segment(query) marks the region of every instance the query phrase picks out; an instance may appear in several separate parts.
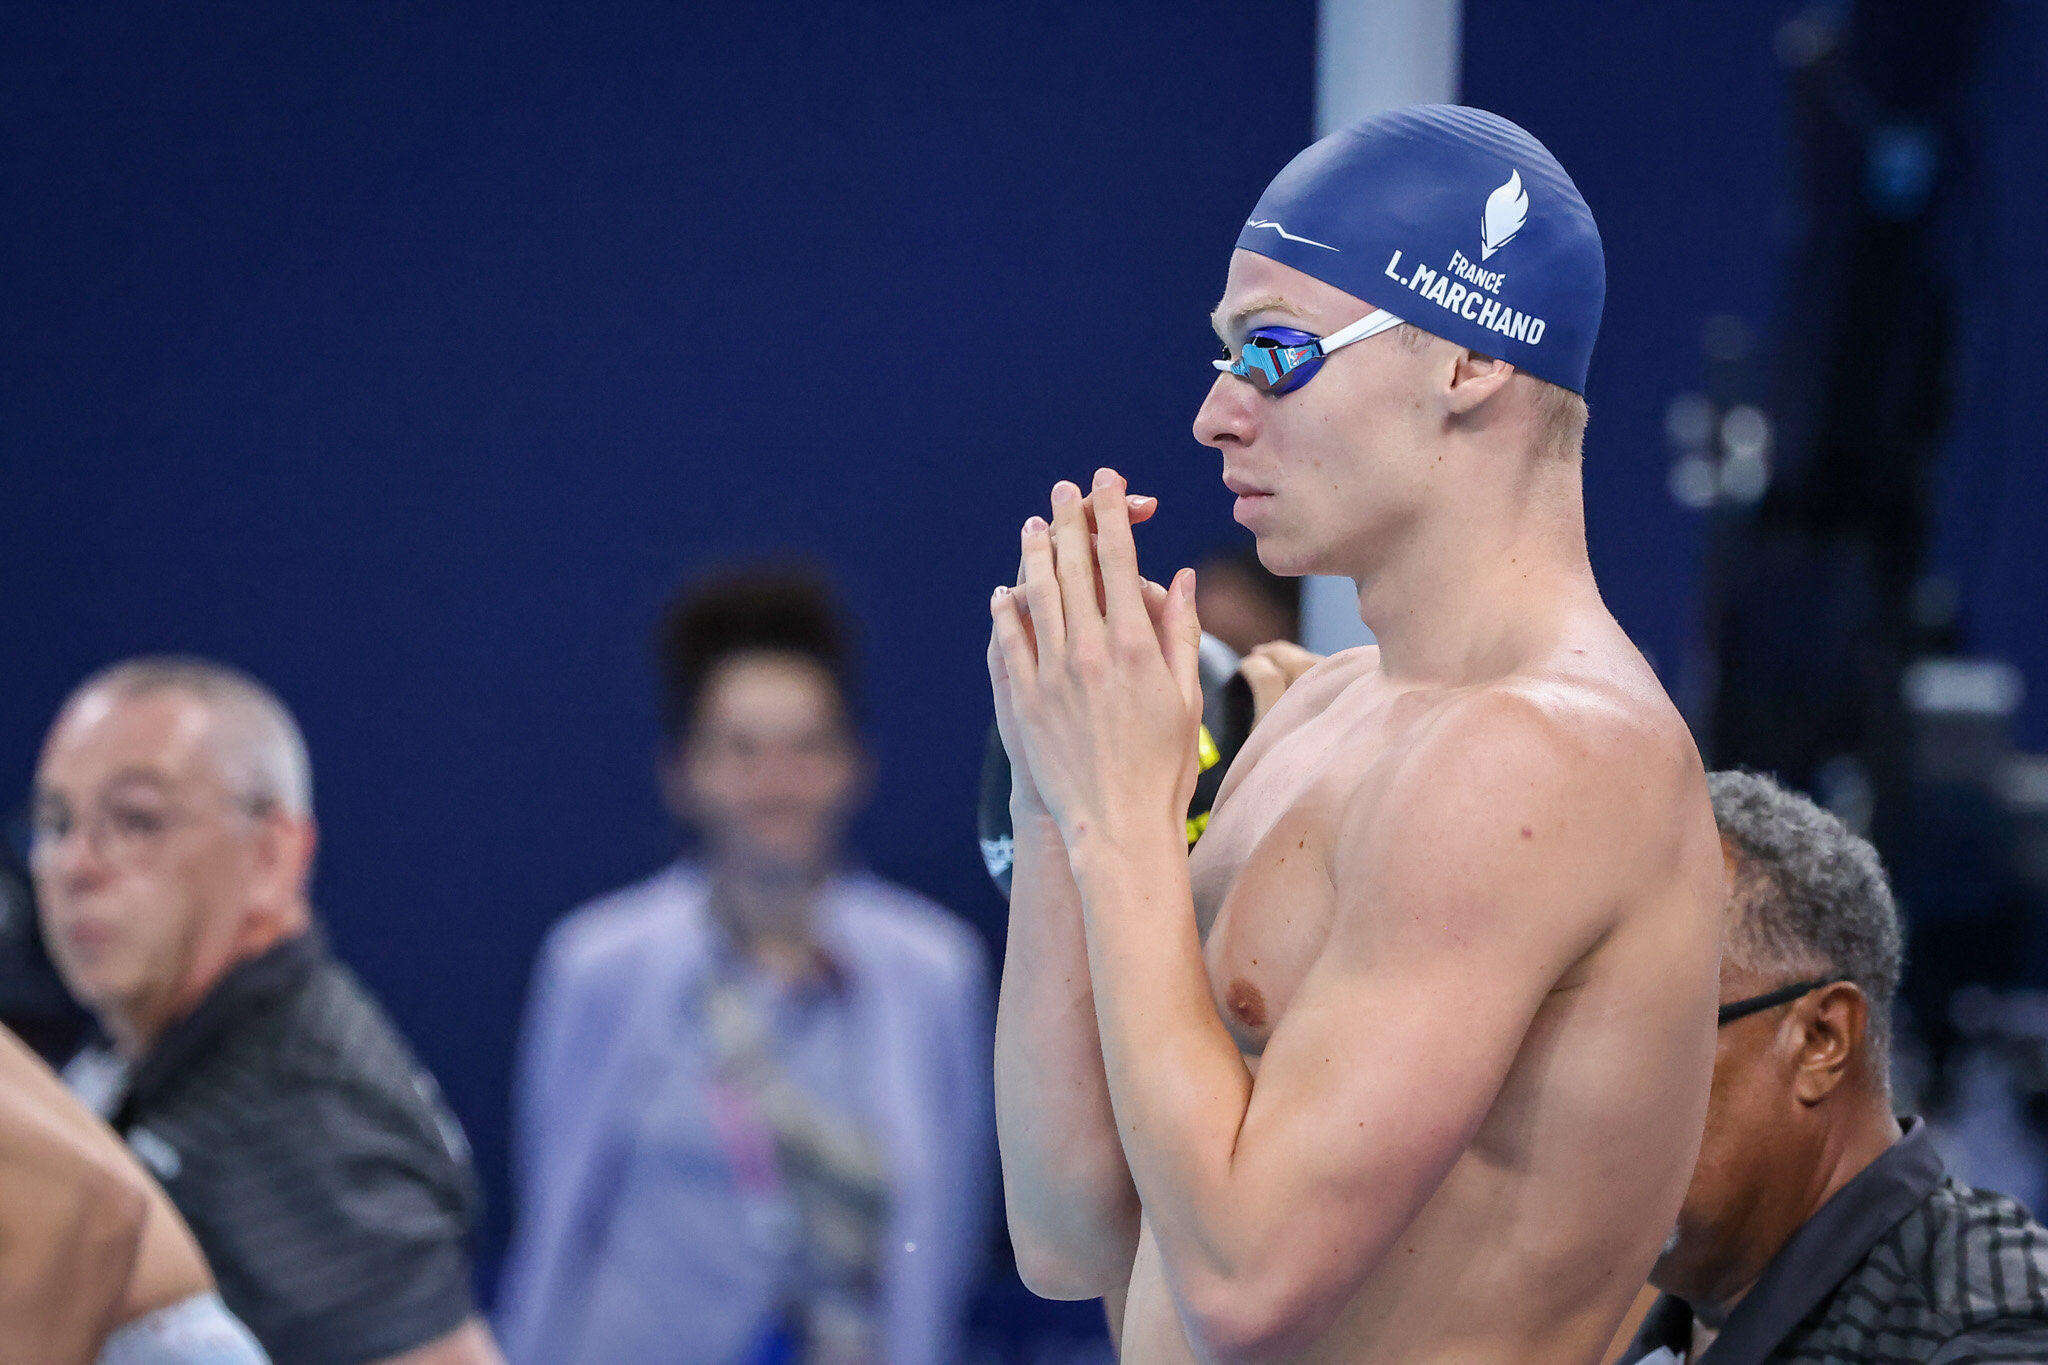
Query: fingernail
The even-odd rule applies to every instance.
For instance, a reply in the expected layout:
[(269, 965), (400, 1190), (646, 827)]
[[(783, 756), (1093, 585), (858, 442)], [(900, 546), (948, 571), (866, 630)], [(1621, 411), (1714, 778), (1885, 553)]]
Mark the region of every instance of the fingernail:
[(1116, 477), (1115, 472), (1107, 467), (1101, 467), (1095, 472), (1094, 482), (1097, 487), (1105, 487), (1113, 483)]
[(1156, 505), (1158, 498), (1147, 495), (1131, 495), (1128, 500), (1133, 506), (1142, 505), (1149, 506)]
[(1063, 480), (1055, 484), (1052, 493), (1052, 499), (1056, 503), (1077, 499), (1080, 495), (1078, 487), (1070, 481)]
[(1044, 530), (1047, 524), (1042, 517), (1034, 515), (1027, 520), (1023, 528), (1027, 534), (1035, 534)]

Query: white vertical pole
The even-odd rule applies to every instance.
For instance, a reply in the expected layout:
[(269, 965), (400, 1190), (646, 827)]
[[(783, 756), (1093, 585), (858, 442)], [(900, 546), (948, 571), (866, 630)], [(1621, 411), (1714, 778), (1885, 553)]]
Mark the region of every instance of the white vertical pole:
[[(1318, 138), (1377, 111), (1410, 103), (1457, 101), (1461, 54), (1462, 0), (1319, 0), (1315, 131)], [(1359, 615), (1355, 585), (1349, 579), (1318, 576), (1302, 580), (1302, 644), (1321, 654), (1372, 641)]]

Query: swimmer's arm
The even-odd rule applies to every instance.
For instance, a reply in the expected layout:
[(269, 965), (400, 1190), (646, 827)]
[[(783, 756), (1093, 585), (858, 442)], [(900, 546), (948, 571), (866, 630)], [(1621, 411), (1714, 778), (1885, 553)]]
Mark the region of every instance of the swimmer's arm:
[[(1004, 657), (992, 631), (987, 657), (999, 727), (1013, 759), (1011, 814), (1014, 844), (1010, 905), (995, 1032), (994, 1095), (1007, 1223), (1019, 1277), (1035, 1294), (1052, 1299), (1104, 1298), (1106, 1311), (1118, 1322), (1137, 1243), (1140, 1213), (1136, 1193), (1115, 1131), (1095, 1020), (1079, 900), (1064, 842), (1021, 760)], [(1156, 624), (1164, 605), (1164, 591), (1145, 583), (1147, 605)], [(1149, 516), (1154, 504), (1131, 506), (1132, 520)]]
[(1139, 1217), (1137, 1196), (1115, 1129), (1091, 994), (1079, 899), (1063, 842), (1049, 815), (1013, 809), (1016, 845), (1009, 921), (998, 1003), (995, 1054), (995, 1101), (1005, 1205), (1019, 1276), (1034, 1293), (1054, 1299), (1107, 1298), (1112, 1306), (1120, 1297), (1135, 1255)]
[(1547, 991), (1599, 940), (1613, 895), (1600, 883), (1627, 815), (1614, 810), (1621, 784), (1594, 782), (1588, 742), (1523, 702), (1486, 700), (1421, 746), (1371, 806), (1347, 813), (1334, 841), (1336, 898), (1331, 938), (1266, 1046), (1255, 1083), (1216, 1012), (1194, 925), (1184, 856), (1167, 824), (1147, 835), (1108, 834), (1075, 851), (1106, 1070), (1119, 1131), (1183, 1324), (1199, 1354), (1227, 1358), (1287, 1353), (1318, 1337), (1401, 1236), (1479, 1131)]

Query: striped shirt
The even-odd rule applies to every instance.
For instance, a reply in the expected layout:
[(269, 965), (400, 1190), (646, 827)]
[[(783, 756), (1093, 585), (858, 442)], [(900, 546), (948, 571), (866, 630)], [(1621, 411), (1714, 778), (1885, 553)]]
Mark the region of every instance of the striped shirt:
[[(311, 933), (281, 943), (228, 972), (194, 1011), (163, 1032), (147, 1054), (103, 1091), (99, 1107), (162, 1184), (194, 1233), (215, 1274), (221, 1297), (278, 1362), (349, 1365), (405, 1352), (450, 1333), (473, 1314), (466, 1243), (474, 1210), (474, 1188), (465, 1145), (433, 1082), (359, 983)], [(108, 1075), (109, 1054), (91, 1049), (65, 1074), (91, 1103), (92, 1077)]]
[[(1948, 1177), (1924, 1123), (1914, 1119), (1900, 1141), (1837, 1192), (1780, 1250), (1698, 1360), (1700, 1365), (1743, 1365), (1754, 1362), (1868, 1362), (1875, 1365), (1973, 1365), (1978, 1362), (2048, 1362), (2048, 1232), (2009, 1196), (1969, 1188)], [(1623, 1361), (1685, 1360), (1694, 1322), (1688, 1305), (1668, 1295), (1657, 1301)]]

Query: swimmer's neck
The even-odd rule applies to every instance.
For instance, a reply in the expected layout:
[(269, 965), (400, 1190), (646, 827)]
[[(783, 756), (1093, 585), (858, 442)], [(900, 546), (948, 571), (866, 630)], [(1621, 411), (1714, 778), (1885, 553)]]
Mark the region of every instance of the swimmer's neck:
[(1381, 671), (1393, 681), (1458, 687), (1510, 674), (1554, 641), (1557, 626), (1567, 615), (1602, 606), (1590, 566), (1574, 467), (1571, 489), (1521, 490), (1534, 495), (1516, 508), (1490, 507), (1482, 497), (1418, 518), (1368, 572), (1353, 575), (1361, 617), (1378, 642)]

